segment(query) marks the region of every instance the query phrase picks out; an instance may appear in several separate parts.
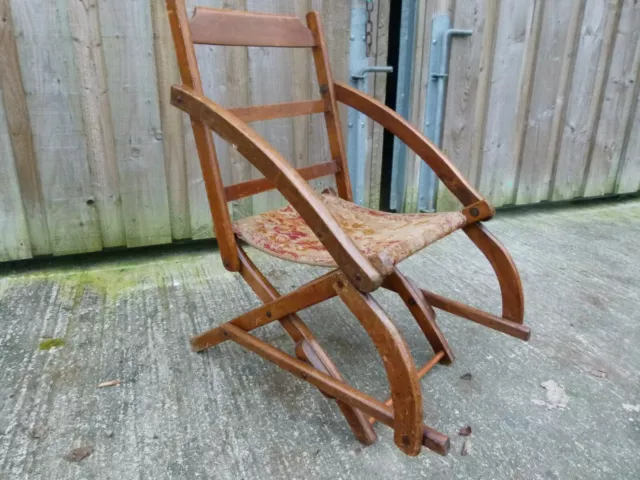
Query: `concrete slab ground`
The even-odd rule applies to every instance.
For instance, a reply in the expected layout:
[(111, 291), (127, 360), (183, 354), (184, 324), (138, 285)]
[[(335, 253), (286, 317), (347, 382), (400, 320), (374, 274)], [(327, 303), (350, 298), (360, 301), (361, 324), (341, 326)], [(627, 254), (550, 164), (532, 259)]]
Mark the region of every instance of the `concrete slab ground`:
[[(238, 276), (223, 271), (217, 253), (208, 245), (146, 253), (131, 253), (0, 267), (0, 478), (85, 479), (242, 478), (359, 479), (476, 478), (507, 479), (640, 479), (640, 252), (640, 201), (538, 211), (503, 213), (487, 226), (506, 244), (521, 271), (526, 294), (527, 322), (534, 330), (529, 344), (441, 312), (437, 318), (458, 358), (451, 367), (437, 366), (423, 381), (425, 422), (452, 437), (452, 452), (445, 458), (426, 450), (417, 458), (406, 457), (394, 446), (390, 429), (378, 426), (379, 441), (367, 449), (354, 440), (337, 407), (312, 387), (231, 342), (200, 355), (190, 352), (188, 338), (260, 304)], [(400, 269), (426, 287), (492, 311), (499, 311), (498, 289), (487, 262), (464, 236), (456, 234), (403, 263)], [(382, 399), (388, 395), (382, 364), (365, 332), (341, 304), (334, 300), (302, 313), (351, 384)], [(319, 270), (274, 259), (251, 249), (249, 253), (280, 289), (286, 292), (317, 275)], [(432, 355), (421, 333), (397, 299), (385, 292), (375, 295), (405, 334), (419, 365)], [(256, 334), (291, 352), (292, 346), (277, 323)], [(91, 455), (76, 463), (63, 458), (74, 448), (92, 446)], [(63, 345), (43, 351), (39, 346), (48, 339), (62, 339)], [(121, 385), (97, 389), (99, 383), (118, 379)], [(461, 438), (457, 430), (469, 424), (472, 435)], [(468, 454), (460, 455), (466, 437)]]

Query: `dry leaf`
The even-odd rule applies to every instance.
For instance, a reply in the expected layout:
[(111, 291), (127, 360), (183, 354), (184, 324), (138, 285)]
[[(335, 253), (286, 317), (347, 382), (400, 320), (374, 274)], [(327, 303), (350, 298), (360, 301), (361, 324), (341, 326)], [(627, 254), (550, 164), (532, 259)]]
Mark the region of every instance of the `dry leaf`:
[(93, 446), (88, 445), (83, 447), (76, 448), (72, 450), (63, 458), (69, 462), (79, 462), (85, 458), (91, 455), (93, 451)]
[(460, 379), (465, 380), (466, 380), (470, 381), (472, 378), (472, 374), (469, 372), (466, 373), (460, 376)]
[(590, 373), (591, 375), (598, 378), (607, 378), (608, 375), (606, 371), (599, 369), (594, 369), (590, 371)]
[(468, 425), (465, 426), (459, 429), (458, 433), (462, 436), (469, 436), (472, 432), (472, 428)]
[(121, 382), (118, 380), (109, 380), (111, 381), (106, 381), (99, 384), (98, 387), (98, 388), (102, 388), (107, 387), (116, 386), (120, 385)]

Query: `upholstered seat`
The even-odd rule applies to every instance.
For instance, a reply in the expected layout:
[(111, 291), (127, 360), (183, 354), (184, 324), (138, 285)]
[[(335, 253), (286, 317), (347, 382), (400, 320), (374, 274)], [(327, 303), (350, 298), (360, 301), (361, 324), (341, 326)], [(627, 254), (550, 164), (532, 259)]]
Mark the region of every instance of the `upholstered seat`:
[[(378, 269), (382, 268), (381, 261), (389, 266), (395, 265), (408, 257), (465, 225), (466, 221), (465, 216), (459, 212), (428, 213), (420, 214), (399, 214), (382, 212), (362, 207), (328, 193), (323, 193), (320, 197), (332, 215), (365, 256), (369, 257)], [(294, 262), (319, 266), (336, 267), (336, 263), (328, 252), (309, 227), (290, 205), (283, 208), (267, 212), (234, 222), (233, 227), (235, 233), (244, 241), (260, 250), (277, 257)]]

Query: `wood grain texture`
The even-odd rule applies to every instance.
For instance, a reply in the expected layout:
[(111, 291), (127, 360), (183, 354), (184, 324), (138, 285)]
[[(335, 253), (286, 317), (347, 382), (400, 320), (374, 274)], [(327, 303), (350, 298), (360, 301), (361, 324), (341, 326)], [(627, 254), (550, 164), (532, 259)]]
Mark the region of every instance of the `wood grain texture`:
[(100, 19), (107, 76), (107, 82), (115, 135), (127, 245), (131, 247), (171, 242), (171, 229), (163, 144), (163, 138), (158, 101), (158, 95), (151, 23), (150, 3), (137, 1), (119, 4), (106, 0), (99, 0)]
[(479, 190), (496, 206), (511, 203), (516, 182), (523, 115), (527, 108), (530, 79), (530, 46), (534, 40), (532, 35), (534, 22), (534, 12), (539, 11), (539, 2), (527, 2), (525, 7), (519, 0), (501, 0), (500, 5), (495, 44), (491, 85), (484, 142), (482, 153), (482, 167), (478, 182)]
[(334, 282), (334, 287), (339, 296), (365, 329), (374, 343), (383, 361), (390, 387), (394, 408), (394, 443), (407, 455), (414, 456), (419, 454), (422, 443), (422, 397), (416, 367), (405, 340), (395, 325), (380, 306), (370, 295), (359, 293), (343, 275)]
[(75, 65), (69, 21), (68, 4), (65, 0), (41, 2), (12, 1), (12, 12), (23, 83), (33, 135), (33, 141), (46, 209), (51, 253), (59, 255), (94, 251), (102, 249), (102, 237), (89, 166), (87, 159), (88, 155), (82, 111), (80, 86)]
[(483, 200), (480, 194), (465, 180), (457, 169), (421, 132), (395, 112), (380, 102), (354, 88), (342, 83), (336, 83), (335, 88), (338, 101), (358, 110), (382, 125), (407, 145), (422, 161), (426, 162), (440, 179), (460, 200), (465, 206)]
[[(239, 199), (276, 188), (273, 182), (265, 178), (251, 180), (238, 184), (225, 187), (225, 194), (228, 202)], [(334, 162), (326, 162), (322, 164), (317, 164), (307, 167), (297, 169), (299, 175), (306, 180), (311, 180), (316, 178), (336, 174), (338, 166)]]
[(97, 0), (68, 0), (70, 31), (73, 36), (74, 57), (77, 69), (81, 96), (82, 111), (87, 144), (87, 150), (96, 207), (100, 223), (103, 246), (108, 247), (126, 246), (126, 238), (120, 191), (118, 166), (111, 112), (109, 102), (105, 67), (103, 57), (101, 33), (98, 17), (98, 7)]
[(551, 197), (552, 200), (565, 200), (580, 196), (589, 166), (596, 129), (600, 114), (605, 83), (609, 69), (622, 1), (616, 0), (605, 2), (598, 0), (589, 0), (586, 4), (572, 79), (571, 86), (560, 144)]
[(0, 262), (3, 261), (30, 258), (32, 254), (29, 236), (29, 232), (22, 201), (19, 182), (15, 167), (15, 163), (8, 126), (6, 120), (4, 104), (2, 96), (2, 89), (0, 84)]
[[(250, 105), (260, 105), (292, 101), (294, 71), (293, 66), (293, 50), (288, 48), (248, 48), (248, 83), (250, 91)], [(272, 144), (279, 153), (293, 165), (295, 153), (292, 139), (294, 134), (293, 120), (289, 117), (253, 124), (252, 128)], [(271, 14), (267, 18), (277, 18), (275, 14), (292, 14), (293, 5), (291, 1), (286, 6), (277, 0), (247, 0), (247, 11), (257, 11)], [(269, 191), (252, 197), (254, 214), (282, 207), (287, 203), (278, 191)], [(262, 175), (255, 169), (252, 177), (258, 178)], [(302, 20), (296, 18), (295, 22), (302, 26)], [(310, 55), (310, 49), (304, 49), (305, 54)], [(307, 76), (303, 73), (303, 79)]]
[[(236, 46), (278, 47), (312, 47), (316, 45), (315, 39), (307, 27), (296, 17), (271, 14), (212, 9), (204, 7), (198, 7), (195, 11), (190, 23), (194, 43), (200, 44)], [(268, 11), (267, 2), (262, 0), (263, 6)]]
[(263, 105), (259, 105), (248, 107), (232, 108), (228, 110), (242, 121), (249, 123), (250, 122), (276, 119), (320, 113), (324, 112), (324, 102), (321, 100), (308, 100), (306, 101), (290, 102), (275, 104)]
[[(437, 11), (437, 2), (425, 0), (418, 0), (415, 40), (413, 79), (412, 84), (410, 113), (409, 117), (410, 123), (422, 131), (424, 126), (426, 99), (426, 87), (429, 80), (428, 70), (431, 40), (432, 18)], [(416, 212), (418, 208), (419, 182), (420, 178), (419, 174), (422, 163), (422, 159), (413, 152), (407, 150), (406, 157), (405, 188), (405, 199), (398, 199), (399, 205), (402, 201), (402, 210), (406, 212)], [(446, 7), (444, 11), (450, 11)]]
[(575, 2), (570, 9), (567, 2), (543, 2), (542, 23), (535, 67), (533, 71), (533, 84), (529, 112), (526, 123), (524, 148), (522, 154), (520, 175), (516, 186), (517, 192), (515, 203), (520, 204), (536, 203), (547, 199), (556, 158), (559, 125), (564, 116), (565, 94), (572, 69), (578, 30), (584, 8), (584, 1)]
[(585, 178), (582, 195), (586, 197), (599, 196), (613, 193), (621, 159), (631, 132), (628, 128), (637, 95), (637, 84), (640, 79), (640, 5), (633, 0), (623, 0), (620, 18), (614, 44), (610, 66), (605, 85), (599, 121), (596, 128), (593, 148), (588, 172)]
[[(10, 0), (0, 0), (0, 87), (5, 107), (4, 113), (7, 124), (8, 139), (12, 148), (12, 156), (18, 178), (24, 208), (29, 234), (30, 249), (34, 255), (51, 254), (51, 249), (45, 204), (34, 144), (32, 130), (15, 37), (14, 23)], [(12, 215), (19, 216), (21, 212), (17, 211)], [(5, 151), (10, 147), (6, 144)]]
[(170, 86), (180, 81), (179, 70), (168, 19), (168, 14), (165, 1), (155, 1), (150, 1), (153, 34), (155, 62), (164, 154), (164, 161), (167, 180), (168, 199), (171, 233), (173, 239), (185, 239), (191, 237), (191, 228), (189, 214), (189, 204), (185, 155), (185, 144), (181, 113), (170, 105)]
[[(198, 157), (198, 153), (190, 119), (183, 115), (183, 131), (185, 135), (185, 157), (191, 233), (193, 239), (203, 239), (215, 236), (212, 215), (208, 203), (208, 199), (202, 171)], [(221, 94), (220, 89), (225, 83), (224, 71), (217, 66), (224, 65), (230, 76), (236, 71), (230, 69), (225, 60), (224, 53), (218, 48), (200, 46), (195, 51), (203, 86), (207, 95), (220, 101)], [(220, 160), (220, 167), (223, 180), (227, 181), (231, 173), (225, 169), (229, 161), (235, 164), (227, 154), (227, 149), (224, 142), (217, 142), (216, 147), (216, 154)], [(215, 0), (188, 0), (186, 4), (189, 18), (191, 16), (196, 5), (219, 6), (222, 2)], [(241, 84), (245, 79), (241, 76), (235, 79), (235, 84)], [(232, 84), (229, 91), (230, 97), (235, 90)]]
[[(365, 206), (379, 210), (381, 202), (382, 166), (383, 159), (382, 154), (384, 128), (382, 126), (374, 122), (368, 122), (367, 151), (365, 169), (365, 190), (364, 194)], [(390, 0), (381, 0), (374, 3), (373, 22), (373, 35), (371, 64), (380, 66), (388, 64)], [(384, 103), (386, 100), (387, 74), (372, 74), (368, 83), (370, 87), (368, 92), (371, 96)]]
[(352, 282), (361, 291), (365, 292), (377, 289), (382, 282), (382, 277), (339, 225), (316, 194), (290, 164), (267, 142), (253, 130), (227, 111), (207, 98), (184, 86), (173, 86), (172, 91), (172, 104), (191, 115), (194, 120), (202, 122), (232, 145), (260, 171), (265, 177), (270, 179), (277, 187), (279, 192), (286, 198), (305, 221)]
[(339, 108), (337, 102), (334, 81), (330, 61), (328, 47), (326, 43), (324, 30), (319, 12), (313, 11), (307, 14), (307, 24), (313, 33), (317, 44), (312, 50), (320, 94), (325, 104), (324, 115), (331, 157), (339, 166), (339, 170), (336, 176), (336, 184), (338, 193), (341, 198), (352, 201), (352, 190), (349, 172)]
[[(469, 29), (475, 32), (469, 37), (452, 40), (445, 116), (443, 130), (443, 151), (470, 182), (475, 185), (481, 161), (481, 150), (485, 129), (497, 18), (497, 3), (493, 1), (476, 0), (456, 3), (454, 22), (457, 28)], [(461, 205), (454, 195), (443, 185), (439, 185), (436, 208), (440, 211), (450, 211), (459, 209)]]
[(640, 108), (637, 107), (640, 102), (640, 82), (636, 82), (636, 92), (634, 108), (635, 114), (631, 117), (629, 127), (630, 132), (627, 144), (619, 170), (615, 190), (616, 193), (630, 193), (640, 191), (640, 135), (636, 134), (640, 131)]
[[(209, 212), (215, 226), (220, 252), (225, 268), (231, 271), (238, 271), (240, 264), (235, 237), (231, 228), (231, 220), (223, 189), (223, 179), (211, 132), (200, 118), (190, 115), (191, 130), (200, 165), (200, 182), (204, 185)], [(199, 69), (198, 62), (188, 26), (188, 18), (184, 0), (167, 0), (171, 29), (177, 55), (181, 78), (187, 88), (201, 96), (205, 95)], [(173, 101), (173, 86), (172, 91), (172, 105)]]

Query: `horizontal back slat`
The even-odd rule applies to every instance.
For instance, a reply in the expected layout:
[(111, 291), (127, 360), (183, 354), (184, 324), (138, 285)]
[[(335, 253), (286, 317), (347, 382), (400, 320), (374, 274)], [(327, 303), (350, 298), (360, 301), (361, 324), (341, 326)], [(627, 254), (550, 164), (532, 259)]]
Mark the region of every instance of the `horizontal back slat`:
[(193, 43), (198, 44), (236, 46), (291, 47), (312, 47), (316, 45), (315, 39), (311, 31), (297, 17), (236, 11), (203, 7), (197, 7), (190, 24)]
[[(274, 184), (269, 180), (265, 178), (261, 178), (229, 186), (225, 188), (225, 193), (227, 201), (231, 201), (264, 192), (275, 188)], [(332, 175), (338, 172), (339, 168), (337, 162), (332, 161), (324, 163), (318, 164), (307, 167), (301, 168), (297, 170), (304, 180), (309, 180), (325, 176)]]
[(325, 107), (323, 100), (312, 100), (308, 101), (304, 101), (265, 105), (229, 109), (229, 111), (245, 122), (250, 122), (267, 120), (292, 117), (324, 112)]

